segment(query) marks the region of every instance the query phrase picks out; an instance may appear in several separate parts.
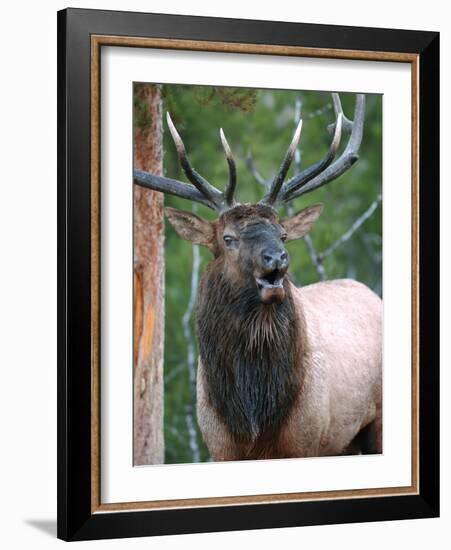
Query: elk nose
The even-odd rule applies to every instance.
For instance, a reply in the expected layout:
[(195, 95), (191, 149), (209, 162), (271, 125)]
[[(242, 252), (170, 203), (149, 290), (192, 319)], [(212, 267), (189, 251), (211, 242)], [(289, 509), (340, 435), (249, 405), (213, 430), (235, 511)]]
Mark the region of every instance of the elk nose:
[(262, 253), (262, 263), (264, 268), (268, 270), (280, 269), (282, 270), (288, 268), (288, 255), (285, 250), (265, 249)]

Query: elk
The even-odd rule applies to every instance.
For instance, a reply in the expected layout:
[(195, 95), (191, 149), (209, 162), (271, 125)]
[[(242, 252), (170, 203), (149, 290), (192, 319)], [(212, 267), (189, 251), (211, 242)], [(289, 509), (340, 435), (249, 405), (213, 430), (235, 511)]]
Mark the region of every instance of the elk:
[[(334, 136), (324, 158), (288, 180), (286, 176), (299, 142), (302, 126), (301, 119), (279, 170), (261, 200), (255, 204), (240, 204), (235, 197), (237, 179), (235, 162), (222, 128), (220, 135), (229, 170), (229, 179), (224, 191), (220, 191), (194, 170), (189, 161), (181, 138), (168, 113), (167, 121), (183, 171), (191, 184), (134, 170), (135, 184), (197, 202), (216, 211), (219, 217), (212, 223), (190, 212), (166, 207), (166, 215), (180, 237), (210, 250), (213, 256), (201, 278), (198, 294), (196, 324), (199, 352), (197, 380), (197, 416), (201, 432), (214, 461), (324, 456), (382, 452), (382, 301), (372, 290), (357, 281), (347, 279), (319, 282), (298, 289), (288, 275), (289, 259), (284, 243), (307, 235), (321, 213), (322, 205), (308, 206), (290, 217), (280, 219), (276, 208), (335, 179), (357, 162), (364, 126), (365, 96), (357, 93), (353, 121), (345, 117), (338, 94), (332, 94), (336, 119), (330, 129)], [(342, 154), (335, 160), (344, 130), (351, 134)]]

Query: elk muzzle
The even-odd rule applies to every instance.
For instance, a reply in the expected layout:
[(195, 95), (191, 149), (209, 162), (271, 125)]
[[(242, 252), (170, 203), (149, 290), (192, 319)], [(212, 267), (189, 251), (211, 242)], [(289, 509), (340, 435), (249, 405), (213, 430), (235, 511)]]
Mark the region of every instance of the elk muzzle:
[(263, 303), (267, 304), (280, 303), (284, 300), (285, 296), (284, 282), (289, 264), (289, 259), (288, 254), (284, 248), (278, 247), (273, 247), (262, 250), (258, 269), (256, 270), (255, 279), (260, 299)]

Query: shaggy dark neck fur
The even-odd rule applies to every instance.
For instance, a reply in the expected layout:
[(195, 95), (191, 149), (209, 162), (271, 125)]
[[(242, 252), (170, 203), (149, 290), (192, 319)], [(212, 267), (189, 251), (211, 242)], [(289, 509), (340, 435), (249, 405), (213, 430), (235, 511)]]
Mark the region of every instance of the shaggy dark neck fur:
[(253, 281), (243, 286), (232, 285), (222, 274), (221, 261), (217, 259), (209, 265), (202, 278), (198, 301), (197, 326), (200, 354), (204, 368), (209, 399), (237, 442), (252, 442), (270, 439), (275, 434), (290, 411), (299, 392), (300, 380), (296, 369), (297, 359), (302, 348), (298, 318), (289, 285), (286, 280), (286, 297), (282, 304), (264, 305), (260, 301)]

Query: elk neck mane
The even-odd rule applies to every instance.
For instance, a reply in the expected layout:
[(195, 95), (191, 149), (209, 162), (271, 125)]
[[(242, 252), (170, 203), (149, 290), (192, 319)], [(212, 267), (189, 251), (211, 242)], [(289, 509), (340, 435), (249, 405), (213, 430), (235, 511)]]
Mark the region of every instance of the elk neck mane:
[(269, 440), (278, 431), (290, 412), (298, 396), (301, 382), (299, 369), (301, 357), (306, 351), (306, 340), (303, 314), (295, 304), (289, 282), (285, 280), (286, 298), (281, 304), (265, 305), (260, 302), (253, 282), (238, 285), (229, 281), (223, 274), (221, 258), (217, 258), (207, 268), (201, 280), (197, 308), (197, 328), (200, 355), (205, 373), (205, 380), (209, 400), (236, 441), (247, 442)]

